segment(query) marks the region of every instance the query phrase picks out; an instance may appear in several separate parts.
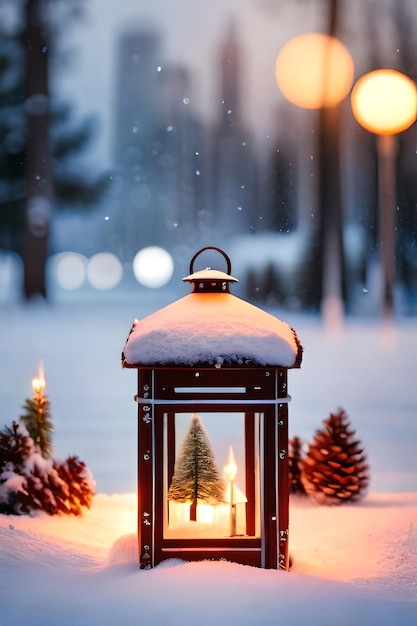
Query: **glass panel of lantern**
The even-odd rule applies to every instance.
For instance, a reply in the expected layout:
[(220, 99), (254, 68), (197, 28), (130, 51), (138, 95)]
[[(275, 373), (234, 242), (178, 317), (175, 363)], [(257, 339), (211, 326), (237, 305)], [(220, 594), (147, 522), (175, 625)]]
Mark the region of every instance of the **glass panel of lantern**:
[(164, 461), (163, 466), (163, 539), (226, 538), (260, 538), (259, 434), (263, 416), (260, 412), (232, 410), (207, 410), (207, 406), (200, 410), (163, 412)]

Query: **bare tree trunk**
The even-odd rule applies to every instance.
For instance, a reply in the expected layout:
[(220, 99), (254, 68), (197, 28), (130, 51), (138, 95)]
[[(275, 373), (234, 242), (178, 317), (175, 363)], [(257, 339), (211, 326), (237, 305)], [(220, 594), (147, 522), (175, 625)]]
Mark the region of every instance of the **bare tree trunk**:
[[(320, 110), (320, 187), (322, 254), (321, 281), (321, 298), (322, 312), (325, 324), (336, 325), (340, 322), (343, 315), (344, 295), (344, 256), (342, 231), (343, 227), (340, 179), (339, 130), (339, 115), (338, 106), (324, 107)], [(338, 0), (329, 0), (328, 27), (328, 35), (336, 37), (338, 12)]]
[(379, 225), (379, 250), (383, 281), (382, 288), (382, 311), (385, 319), (392, 319), (394, 310), (394, 292), (396, 273), (396, 213), (397, 205), (396, 182), (396, 166), (398, 143), (396, 135), (377, 136), (379, 195), (380, 218)]
[(46, 32), (46, 25), (42, 15), (43, 0), (27, 0), (25, 5), (26, 21), (26, 28), (23, 36), (26, 67), (26, 94), (27, 144), (26, 197), (26, 215), (22, 251), (22, 257), (24, 269), (24, 294), (27, 299), (38, 294), (46, 298), (45, 268), (48, 252), (49, 219), (51, 211), (52, 191), (51, 158), (49, 136), (48, 50)]
[(190, 521), (196, 521), (197, 519), (197, 499), (194, 499), (191, 504), (190, 507), (190, 518), (189, 516)]
[(342, 203), (340, 182), (339, 127), (339, 115), (338, 107), (329, 108), (325, 107), (320, 110), (320, 160), (321, 168), (320, 191), (320, 198), (322, 214), (322, 272), (321, 276), (322, 284), (321, 296), (322, 304), (322, 313), (326, 321), (330, 324), (340, 322), (343, 316), (344, 296), (344, 267)]

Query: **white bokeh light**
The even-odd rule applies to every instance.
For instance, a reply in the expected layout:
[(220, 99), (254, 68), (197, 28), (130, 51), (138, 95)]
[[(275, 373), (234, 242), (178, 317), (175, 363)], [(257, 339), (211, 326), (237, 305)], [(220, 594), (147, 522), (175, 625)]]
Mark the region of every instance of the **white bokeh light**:
[(94, 255), (89, 259), (87, 271), (88, 280), (93, 287), (100, 290), (107, 290), (112, 289), (120, 283), (122, 277), (123, 271), (122, 265), (120, 261), (114, 254), (103, 252)]
[(158, 288), (163, 286), (171, 279), (174, 269), (174, 265), (172, 257), (165, 249), (155, 246), (152, 246), (141, 249), (136, 255), (133, 261), (133, 268), (134, 274), (138, 282), (147, 287), (154, 288)]
[(87, 259), (83, 255), (73, 252), (64, 252), (58, 256), (56, 263), (55, 270), (56, 280), (61, 287), (68, 290), (75, 290), (81, 287), (84, 282), (86, 277)]

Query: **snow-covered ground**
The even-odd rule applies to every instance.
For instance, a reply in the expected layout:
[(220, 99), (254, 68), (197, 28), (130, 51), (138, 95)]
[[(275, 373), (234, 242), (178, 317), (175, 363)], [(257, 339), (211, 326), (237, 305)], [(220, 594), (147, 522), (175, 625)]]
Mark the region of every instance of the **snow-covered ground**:
[(1, 600), (0, 623), (5, 626), (83, 626), (124, 624), (179, 625), (267, 625), (271, 624), (361, 626), (375, 625), (414, 626), (417, 622), (417, 494), (371, 494), (361, 505), (330, 508), (292, 501), (290, 541), (295, 563), (290, 573), (253, 568), (225, 562), (186, 563), (174, 560), (163, 563), (151, 571), (140, 571), (137, 566), (134, 535), (136, 502), (133, 494), (97, 495), (93, 507), (83, 518), (51, 517), (30, 518), (0, 516), (0, 578)]
[(291, 573), (261, 570), (224, 562), (186, 563), (169, 561), (148, 572), (137, 570), (135, 548), (136, 434), (136, 372), (120, 368), (120, 354), (132, 322), (187, 293), (187, 288), (177, 295), (139, 290), (135, 293), (93, 303), (71, 301), (23, 307), (3, 302), (0, 312), (0, 428), (19, 417), (25, 398), (31, 396), (31, 380), (43, 358), (53, 421), (55, 456), (60, 459), (74, 453), (87, 463), (96, 478), (98, 492), (92, 509), (81, 519), (42, 516), (36, 518), (0, 516), (0, 622), (1, 626), (92, 624), (260, 624), (415, 625), (417, 621), (417, 391), (414, 368), (417, 339), (417, 321), (403, 318), (390, 328), (376, 322), (348, 320), (341, 332), (326, 333), (318, 319), (277, 313), (295, 328), (305, 348), (302, 369), (290, 371), (290, 431), (308, 441), (331, 411), (342, 405), (367, 450), (372, 476), (369, 495), (361, 504), (336, 508), (322, 507), (294, 499), (291, 504), (290, 544), (295, 563)]

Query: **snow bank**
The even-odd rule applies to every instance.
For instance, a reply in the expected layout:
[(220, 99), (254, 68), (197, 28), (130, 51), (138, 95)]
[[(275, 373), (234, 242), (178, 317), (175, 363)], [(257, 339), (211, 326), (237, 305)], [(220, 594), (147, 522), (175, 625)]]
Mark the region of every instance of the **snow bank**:
[[(22, 402), (30, 391), (30, 380), (40, 358), (44, 358), (47, 383), (55, 429), (54, 441), (58, 455), (79, 454), (91, 468), (101, 491), (129, 491), (122, 494), (99, 494), (83, 518), (61, 517), (0, 517), (0, 625), (11, 626), (73, 626), (150, 624), (154, 626), (174, 624), (208, 626), (212, 624), (260, 626), (272, 624), (330, 626), (414, 626), (417, 622), (417, 493), (371, 493), (362, 503), (352, 506), (320, 507), (308, 501), (291, 500), (290, 549), (295, 562), (291, 573), (267, 571), (224, 562), (188, 563), (169, 561), (148, 572), (137, 571), (135, 539), (136, 519), (136, 408), (132, 398), (136, 390), (136, 371), (122, 371), (118, 358), (126, 324), (138, 311), (135, 299), (109, 307), (31, 307), (0, 310), (1, 345), (0, 380), (4, 424), (19, 417)], [(290, 430), (308, 441), (329, 412), (341, 404), (347, 411), (369, 455), (374, 489), (416, 490), (416, 392), (414, 368), (417, 328), (414, 322), (404, 320), (387, 335), (376, 325), (347, 323), (342, 334), (328, 338), (318, 320), (301, 317), (293, 321), (304, 342), (305, 354), (302, 368), (291, 374)], [(140, 307), (144, 316), (159, 307), (145, 299)]]
[(218, 624), (246, 626), (277, 624), (323, 626), (352, 626), (377, 624), (381, 626), (414, 626), (417, 622), (417, 494), (372, 494), (359, 506), (321, 507), (304, 500), (291, 500), (290, 546), (294, 559), (293, 571), (289, 573), (254, 568), (225, 562), (207, 562), (187, 563), (176, 560), (164, 562), (154, 570), (140, 571), (136, 565), (135, 535), (136, 499), (133, 494), (98, 495), (91, 510), (82, 518), (52, 517), (42, 516), (34, 518), (0, 516), (0, 586), (2, 594), (0, 623), (9, 626), (71, 626), (112, 625), (119, 623), (128, 626), (136, 624), (199, 626)]

